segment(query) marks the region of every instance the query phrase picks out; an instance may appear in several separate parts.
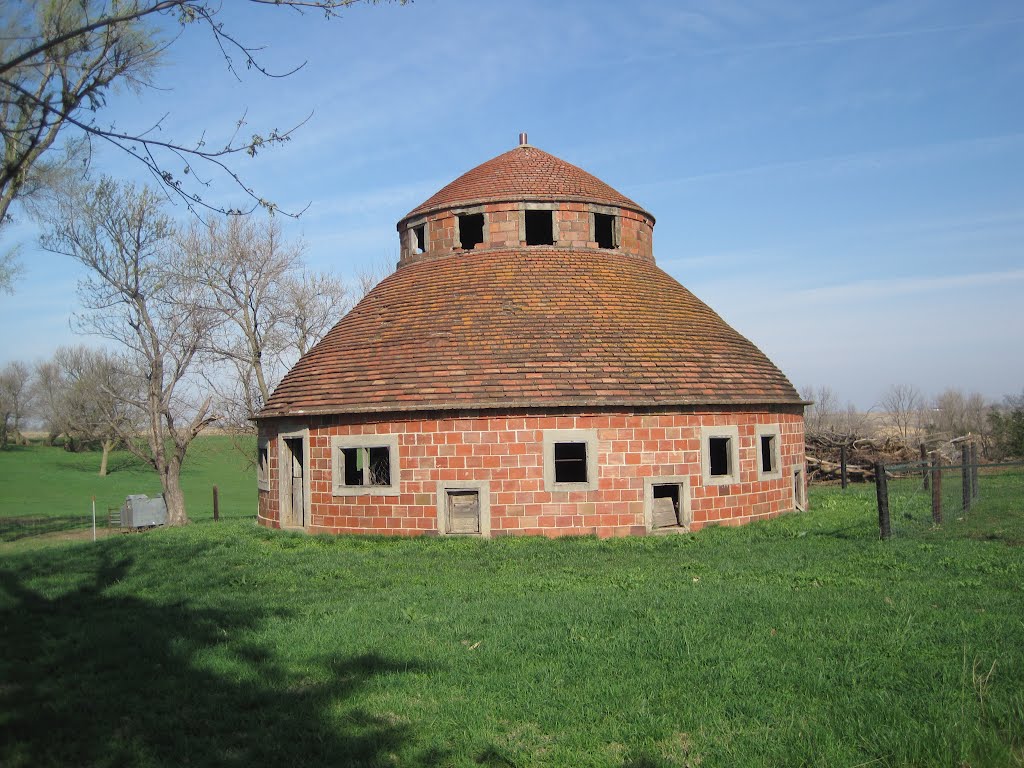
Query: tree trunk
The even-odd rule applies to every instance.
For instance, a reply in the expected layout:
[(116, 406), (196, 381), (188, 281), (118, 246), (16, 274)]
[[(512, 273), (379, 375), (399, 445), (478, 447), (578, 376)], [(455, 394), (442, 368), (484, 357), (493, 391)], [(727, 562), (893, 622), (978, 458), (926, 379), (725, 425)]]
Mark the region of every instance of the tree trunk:
[(172, 526), (188, 524), (183, 491), (180, 485), (180, 466), (177, 462), (172, 460), (167, 465), (161, 475), (161, 481), (168, 514), (168, 524)]
[(113, 440), (107, 439), (102, 439), (102, 454), (101, 465), (99, 471), (99, 476), (104, 478), (107, 474), (108, 462), (108, 458), (114, 444)]

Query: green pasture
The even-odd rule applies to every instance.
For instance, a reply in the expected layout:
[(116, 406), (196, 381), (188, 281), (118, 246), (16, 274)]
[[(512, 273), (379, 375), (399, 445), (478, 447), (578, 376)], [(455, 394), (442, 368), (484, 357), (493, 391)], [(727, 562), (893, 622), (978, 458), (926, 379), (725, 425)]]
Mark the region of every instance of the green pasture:
[[(91, 498), (96, 497), (97, 515), (103, 525), (109, 508), (121, 506), (128, 494), (160, 495), (160, 480), (151, 468), (125, 450), (111, 453), (107, 477), (98, 477), (101, 455), (99, 451), (68, 452), (59, 447), (32, 444), (27, 446), (10, 446), (0, 453), (0, 542), (23, 538), (44, 530), (54, 533), (91, 526)], [(255, 517), (256, 485), (254, 465), (255, 439), (202, 435), (190, 447), (181, 476), (190, 518), (197, 519), (212, 518), (212, 486), (218, 485), (221, 517)]]
[[(0, 764), (7, 766), (632, 766), (1010, 766), (1024, 764), (1024, 475), (1003, 477), (1004, 490), (987, 493), (969, 515), (935, 528), (910, 518), (893, 541), (878, 542), (873, 488), (813, 489), (812, 511), (738, 529), (709, 529), (696, 534), (599, 541), (591, 538), (465, 540), (311, 536), (258, 528), (233, 501), (234, 518), (216, 523), (192, 509), (197, 524), (34, 549), (17, 542), (0, 546)], [(212, 466), (191, 469), (194, 487), (225, 481)], [(51, 471), (49, 485), (81, 469)]]

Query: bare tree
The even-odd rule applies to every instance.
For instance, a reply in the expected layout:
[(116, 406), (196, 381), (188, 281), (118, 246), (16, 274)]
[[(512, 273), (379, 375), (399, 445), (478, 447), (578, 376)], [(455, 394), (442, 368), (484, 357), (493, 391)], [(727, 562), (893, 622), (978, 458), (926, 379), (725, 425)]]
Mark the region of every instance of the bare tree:
[(840, 408), (838, 395), (827, 384), (819, 387), (805, 387), (800, 395), (810, 403), (805, 410), (805, 428), (809, 434), (819, 434), (836, 431), (838, 413)]
[(385, 278), (394, 272), (394, 267), (385, 262), (379, 261), (374, 263), (364, 265), (356, 272), (354, 284), (354, 302), (358, 302), (364, 297)]
[(0, 255), (0, 294), (5, 293), (10, 294), (14, 292), (14, 285), (15, 281), (24, 269), (17, 259), (17, 249), (13, 249), (5, 253)]
[(284, 337), (285, 351), (293, 350), (301, 357), (352, 307), (348, 286), (342, 279), (325, 272), (311, 272), (304, 270), (298, 274), (290, 275), (281, 286), (282, 314), (282, 326)]
[(73, 257), (90, 271), (79, 285), (79, 294), (86, 313), (76, 318), (80, 329), (110, 339), (119, 345), (128, 364), (122, 375), (133, 377), (140, 396), (126, 401), (140, 412), (144, 442), (135, 434), (120, 434), (127, 448), (149, 464), (159, 473), (171, 525), (187, 523), (184, 495), (180, 483), (180, 471), (192, 440), (213, 420), (210, 396), (196, 406), (199, 396), (188, 390), (196, 356), (208, 340), (214, 320), (199, 300), (200, 287), (183, 279), (182, 257), (173, 223), (162, 211), (157, 193), (149, 188), (139, 189), (103, 178), (98, 184), (61, 199), (49, 222), (43, 244), (48, 250)]
[(48, 153), (65, 127), (77, 124), (88, 129), (87, 114), (103, 106), (110, 91), (120, 85), (138, 87), (147, 83), (158, 55), (159, 46), (137, 19), (126, 19), (120, 24), (95, 25), (94, 14), (106, 4), (66, 0), (47, 0), (37, 3), (9, 3), (2, 16), (4, 33), (0, 38), (0, 128), (4, 143), (4, 161), (0, 171), (0, 222), (6, 218), (13, 199), (28, 194), (46, 175), (59, 171), (59, 163)]
[(929, 431), (935, 436), (942, 439), (949, 439), (971, 434), (979, 438), (984, 452), (988, 453), (990, 438), (990, 424), (989, 415), (991, 407), (982, 394), (975, 392), (967, 393), (955, 388), (949, 388), (938, 395), (935, 399), (929, 417)]
[(98, 476), (106, 476), (110, 454), (124, 435), (134, 435), (139, 433), (139, 411), (132, 403), (142, 400), (141, 393), (135, 390), (139, 379), (125, 370), (123, 361), (108, 351), (78, 346), (58, 348), (52, 359), (36, 365), (37, 412), (42, 416), (52, 442), (60, 434), (66, 435), (65, 449), (72, 451), (87, 445), (97, 444), (102, 451)]
[(277, 221), (231, 217), (225, 220), (212, 219), (205, 224), (194, 223), (183, 240), (185, 278), (201, 287), (203, 304), (220, 322), (212, 334), (205, 353), (210, 365), (206, 366), (208, 379), (218, 395), (218, 404), (228, 426), (243, 431), (252, 431), (250, 418), (263, 406), (296, 352), (303, 355), (350, 306), (346, 284), (332, 275), (308, 272), (302, 265), (303, 245), (285, 240)]
[(31, 368), (21, 361), (13, 361), (6, 364), (0, 371), (0, 450), (6, 449), (8, 441), (12, 437), (17, 442), (24, 441), (21, 432), (21, 422), (28, 414), (31, 401)]
[(817, 387), (804, 387), (800, 395), (811, 404), (805, 408), (805, 429), (808, 436), (828, 438), (832, 443), (846, 442), (856, 437), (864, 437), (872, 432), (868, 415), (861, 412), (849, 401), (845, 406), (841, 404), (838, 394), (829, 386), (824, 385)]
[(919, 428), (924, 401), (922, 394), (913, 385), (897, 384), (889, 387), (883, 397), (881, 403), (885, 419), (898, 433), (905, 443), (909, 445), (911, 436), (916, 434)]
[[(242, 118), (226, 144), (211, 144), (202, 132), (191, 141), (168, 138), (160, 130), (163, 117), (140, 130), (128, 130), (100, 121), (103, 107), (118, 87), (146, 87), (163, 50), (152, 22), (169, 17), (179, 22), (182, 34), (166, 43), (173, 46), (185, 33), (199, 27), (212, 35), (229, 71), (238, 76), (238, 63), (269, 77), (285, 76), (298, 69), (278, 74), (268, 71), (258, 60), (260, 48), (248, 46), (232, 34), (222, 19), (223, 3), (204, 0), (10, 0), (0, 7), (0, 130), (4, 143), (4, 160), (0, 172), (0, 222), (6, 217), (10, 204), (30, 189), (33, 177), (43, 175), (58, 163), (49, 151), (66, 132), (114, 146), (139, 161), (169, 191), (180, 196), (188, 206), (226, 210), (204, 201), (199, 192), (210, 182), (203, 170), (226, 175), (252, 203), (273, 210), (277, 207), (248, 187), (228, 163), (235, 156), (255, 156), (260, 150), (288, 141), (291, 130), (241, 135)], [(363, 0), (247, 0), (253, 6), (285, 8), (296, 11), (316, 10), (330, 17)]]

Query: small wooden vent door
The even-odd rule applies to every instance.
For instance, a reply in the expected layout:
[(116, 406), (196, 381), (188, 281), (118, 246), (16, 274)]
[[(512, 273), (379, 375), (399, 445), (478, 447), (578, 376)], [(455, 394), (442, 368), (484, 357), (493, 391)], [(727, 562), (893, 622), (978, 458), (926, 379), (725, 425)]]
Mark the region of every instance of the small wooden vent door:
[(679, 486), (675, 484), (669, 485), (655, 485), (653, 489), (653, 528), (659, 528), (680, 525), (679, 512)]
[(448, 490), (447, 496), (448, 532), (452, 534), (480, 534), (480, 511), (479, 492), (475, 490)]

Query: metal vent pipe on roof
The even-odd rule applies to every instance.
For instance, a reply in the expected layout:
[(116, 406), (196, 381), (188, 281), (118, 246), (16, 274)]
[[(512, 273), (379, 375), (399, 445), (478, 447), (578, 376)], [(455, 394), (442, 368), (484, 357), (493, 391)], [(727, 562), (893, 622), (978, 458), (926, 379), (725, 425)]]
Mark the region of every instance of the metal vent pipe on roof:
[(526, 132), (520, 132), (519, 137), (519, 146), (523, 146), (528, 144), (528, 137)]

